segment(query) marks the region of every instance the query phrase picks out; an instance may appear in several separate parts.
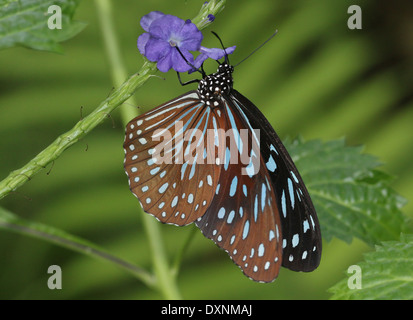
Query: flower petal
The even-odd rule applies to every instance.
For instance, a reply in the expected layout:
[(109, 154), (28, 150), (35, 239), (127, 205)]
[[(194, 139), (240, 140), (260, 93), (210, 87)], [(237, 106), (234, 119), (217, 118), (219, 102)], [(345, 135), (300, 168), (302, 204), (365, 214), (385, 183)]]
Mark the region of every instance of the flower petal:
[(140, 24), (143, 29), (148, 32), (149, 32), (149, 28), (153, 21), (154, 21), (166, 15), (159, 11), (153, 11), (148, 14), (142, 17), (140, 21)]
[(161, 72), (166, 72), (170, 70), (172, 66), (172, 63), (171, 54), (167, 54), (158, 60), (157, 67)]
[(190, 20), (186, 20), (179, 33), (179, 35), (182, 40), (179, 46), (179, 48), (183, 50), (185, 49), (191, 51), (195, 51), (199, 50), (201, 43), (203, 39), (203, 36), (201, 31), (199, 31), (195, 24), (193, 24)]
[[(205, 60), (209, 58), (207, 54), (203, 53), (200, 53), (196, 58), (193, 65), (198, 69), (202, 65)], [(191, 73), (195, 71), (196, 70), (192, 68), (189, 73)]]
[(182, 55), (185, 57), (186, 61), (182, 58), (181, 54), (179, 53), (177, 49), (175, 49), (171, 51), (172, 67), (175, 71), (180, 72), (186, 72), (192, 68), (191, 64), (193, 65), (194, 61), (193, 60), (193, 56), (190, 52), (185, 50), (181, 50)]
[(170, 54), (171, 49), (173, 48), (168, 43), (162, 40), (156, 39), (151, 37), (147, 42), (146, 46), (145, 47), (145, 56), (151, 61), (157, 61), (166, 55)]
[(181, 29), (185, 22), (185, 21), (177, 17), (170, 15), (165, 15), (152, 22), (150, 26), (149, 31), (152, 37), (158, 38), (163, 40), (169, 42), (171, 35), (178, 35)]
[[(193, 64), (197, 69), (200, 68), (203, 63), (206, 59), (211, 58), (215, 60), (218, 60), (225, 56), (225, 54), (231, 54), (235, 51), (236, 46), (229, 47), (225, 49), (225, 52), (223, 49), (213, 48), (206, 48), (201, 46), (199, 50), (201, 53), (196, 58)], [(189, 73), (196, 71), (193, 67), (189, 71)]]
[(210, 58), (215, 59), (213, 60), (218, 60), (225, 56), (227, 54), (232, 54), (234, 51), (236, 47), (236, 46), (229, 47), (224, 50), (223, 49), (213, 48), (206, 48), (202, 46), (201, 46), (199, 50), (202, 53), (200, 54), (205, 54)]
[(144, 33), (138, 37), (137, 46), (141, 54), (145, 56), (145, 48), (147, 43), (150, 38), (150, 34), (148, 33)]

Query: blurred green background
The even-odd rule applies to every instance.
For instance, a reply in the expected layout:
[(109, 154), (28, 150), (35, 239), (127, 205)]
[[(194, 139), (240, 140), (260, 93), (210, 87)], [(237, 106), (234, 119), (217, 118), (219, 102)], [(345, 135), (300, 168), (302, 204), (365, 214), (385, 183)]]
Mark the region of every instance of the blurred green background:
[[(365, 151), (375, 155), (384, 163), (383, 170), (395, 176), (393, 187), (410, 201), (413, 182), (412, 124), (413, 120), (413, 1), (344, 1), (228, 0), (226, 8), (206, 31), (216, 31), (227, 46), (237, 45), (237, 49), (230, 59), (235, 64), (246, 56), (278, 28), (279, 34), (257, 53), (235, 69), (235, 87), (258, 106), (274, 126), (281, 138), (301, 135), (305, 140), (317, 138), (325, 141), (345, 137), (348, 145), (365, 145)], [(74, 18), (89, 23), (82, 33), (63, 44), (65, 53), (61, 55), (18, 48), (0, 50), (0, 179), (25, 164), (59, 135), (72, 127), (80, 118), (93, 110), (113, 89), (94, 1), (83, 1)], [(24, 218), (57, 227), (96, 243), (113, 253), (146, 268), (150, 268), (150, 251), (137, 210), (138, 202), (130, 192), (123, 168), (123, 129), (118, 110), (109, 119), (81, 141), (66, 151), (54, 164), (49, 175), (50, 166), (17, 191), (1, 201), (1, 205)], [(150, 299), (162, 297), (125, 272), (110, 264), (26, 236), (0, 231), (0, 299)], [(258, 284), (246, 278), (224, 253), (198, 231), (182, 263), (178, 284), (184, 299), (324, 299), (331, 296), (326, 290), (345, 276), (347, 268), (361, 260), (363, 253), (373, 249), (356, 240), (349, 244), (336, 240), (325, 244), (321, 266), (313, 273), (296, 273), (282, 268), (278, 279), (273, 284)], [(114, 5), (114, 19), (128, 73), (136, 73), (143, 61), (136, 47), (137, 36), (143, 32), (139, 25), (140, 17), (152, 10), (158, 10), (187, 19), (195, 16), (204, 1), (164, 0), (143, 1), (115, 0)], [(189, 90), (180, 86), (174, 72), (160, 75), (167, 79), (152, 78), (135, 95), (139, 108), (147, 110)], [(172, 259), (187, 238), (190, 228), (161, 225), (168, 255)], [(363, 11), (363, 30), (349, 30), (347, 26), (347, 7), (352, 4), (359, 4)], [(47, 286), (47, 268), (54, 263), (62, 267), (63, 290), (49, 290)], [(204, 47), (219, 47), (216, 38), (205, 31)], [(404, 210), (412, 218), (413, 205), (409, 202)], [(215, 72), (216, 63), (206, 64), (206, 71)]]

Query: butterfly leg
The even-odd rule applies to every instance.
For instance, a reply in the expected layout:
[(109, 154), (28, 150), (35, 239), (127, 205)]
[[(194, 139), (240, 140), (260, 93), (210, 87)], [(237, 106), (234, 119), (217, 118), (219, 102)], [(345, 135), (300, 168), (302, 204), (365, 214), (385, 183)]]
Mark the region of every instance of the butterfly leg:
[(194, 79), (186, 82), (182, 82), (181, 77), (180, 79), (180, 74), (181, 73), (177, 72), (178, 79), (181, 85), (183, 86), (194, 83), (197, 83), (201, 80), (197, 79)]

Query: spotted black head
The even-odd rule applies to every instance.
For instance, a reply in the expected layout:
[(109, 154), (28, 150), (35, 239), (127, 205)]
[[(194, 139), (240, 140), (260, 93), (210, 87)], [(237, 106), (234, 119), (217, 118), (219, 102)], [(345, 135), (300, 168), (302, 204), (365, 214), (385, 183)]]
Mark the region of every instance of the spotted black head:
[(219, 65), (217, 72), (210, 75), (205, 76), (202, 80), (199, 81), (198, 90), (202, 100), (208, 105), (218, 106), (222, 94), (229, 94), (233, 87), (233, 79), (232, 74), (234, 70), (233, 66), (232, 66), (227, 63), (223, 63)]

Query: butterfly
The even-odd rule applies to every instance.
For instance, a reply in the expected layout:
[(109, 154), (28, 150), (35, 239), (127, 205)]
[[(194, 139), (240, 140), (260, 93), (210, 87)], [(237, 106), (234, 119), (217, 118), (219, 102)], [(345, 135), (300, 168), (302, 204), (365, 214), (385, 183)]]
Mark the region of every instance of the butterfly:
[(298, 171), (289, 154), (269, 122), (253, 103), (233, 88), (233, 67), (226, 56), (224, 62), (220, 63), (217, 72), (209, 75), (203, 74), (196, 90), (190, 91), (135, 118), (127, 124), (124, 145), (125, 156), (124, 166), (132, 193), (138, 198), (144, 211), (154, 216), (161, 222), (181, 226), (195, 223), (204, 235), (226, 251), (247, 277), (258, 282), (273, 282), (277, 277), (281, 266), (296, 271), (313, 271), (320, 263), (322, 246), (319, 222), (310, 196)]

